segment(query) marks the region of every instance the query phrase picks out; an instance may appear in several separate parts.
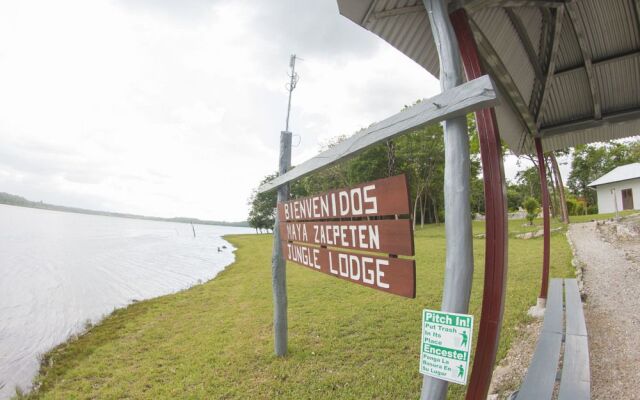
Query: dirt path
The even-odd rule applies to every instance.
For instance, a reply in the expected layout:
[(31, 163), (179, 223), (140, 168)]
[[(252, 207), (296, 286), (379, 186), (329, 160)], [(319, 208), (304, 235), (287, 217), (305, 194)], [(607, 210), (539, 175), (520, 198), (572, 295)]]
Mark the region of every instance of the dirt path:
[(628, 219), (621, 223), (607, 222), (603, 224), (589, 223), (569, 225), (569, 237), (576, 250), (578, 260), (584, 265), (584, 290), (586, 295), (585, 314), (589, 339), (592, 385), (592, 400), (611, 399), (640, 399), (640, 217)]

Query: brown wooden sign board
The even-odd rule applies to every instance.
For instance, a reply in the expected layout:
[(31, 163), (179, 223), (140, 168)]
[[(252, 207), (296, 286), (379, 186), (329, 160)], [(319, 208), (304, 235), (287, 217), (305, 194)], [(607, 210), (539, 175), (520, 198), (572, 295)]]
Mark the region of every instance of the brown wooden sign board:
[(379, 216), (404, 215), (410, 214), (410, 209), (407, 182), (405, 174), (357, 185), (353, 187), (334, 190), (313, 196), (292, 200), (278, 204), (278, 209), (280, 221), (295, 221), (328, 220), (354, 217), (359, 218)]
[(321, 246), (338, 247), (397, 255), (414, 256), (414, 245), (412, 228), (410, 219), (401, 219), (397, 220), (324, 221), (298, 222), (284, 222), (280, 224), (281, 240), (305, 243)]
[(415, 298), (415, 260), (382, 257), (365, 254), (356, 254), (336, 249), (318, 248), (296, 243), (284, 243), (285, 255), (287, 260), (326, 274), (358, 284), (405, 297)]
[[(403, 174), (328, 192), (278, 204), (283, 253), (287, 260), (335, 277), (380, 290), (411, 298), (415, 298), (415, 260), (397, 259), (398, 255), (411, 256), (415, 254), (411, 221), (407, 219), (397, 219), (400, 215), (409, 215), (410, 211), (407, 181)], [(343, 249), (363, 250), (368, 254), (358, 254)], [(396, 219), (381, 219), (394, 215)]]

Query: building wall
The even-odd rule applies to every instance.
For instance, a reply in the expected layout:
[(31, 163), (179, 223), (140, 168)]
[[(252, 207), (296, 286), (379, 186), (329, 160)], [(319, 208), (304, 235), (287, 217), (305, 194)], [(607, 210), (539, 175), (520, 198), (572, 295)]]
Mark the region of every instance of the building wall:
[(632, 189), (633, 197), (633, 205), (635, 210), (640, 210), (640, 178), (622, 181), (601, 185), (597, 187), (597, 193), (598, 209), (599, 213), (611, 213), (615, 212), (614, 200), (614, 196), (611, 190), (615, 188), (615, 195), (617, 202), (618, 210), (622, 212), (622, 199), (621, 190), (626, 189)]

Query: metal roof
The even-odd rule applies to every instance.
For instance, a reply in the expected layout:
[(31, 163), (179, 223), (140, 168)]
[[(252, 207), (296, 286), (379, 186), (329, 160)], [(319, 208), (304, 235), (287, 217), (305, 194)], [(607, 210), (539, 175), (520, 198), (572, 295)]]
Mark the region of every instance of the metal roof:
[(633, 163), (618, 167), (594, 181), (587, 186), (593, 187), (605, 184), (628, 180), (633, 179), (640, 178), (640, 163)]
[[(456, 0), (450, 2), (450, 10), (465, 8), (484, 64), (507, 101), (495, 110), (502, 138), (515, 154), (534, 153), (533, 137), (541, 137), (544, 151), (560, 149), (582, 144), (631, 136), (640, 134), (640, 0)], [(384, 39), (435, 76), (439, 76), (439, 61), (428, 18), (421, 0), (336, 0), (341, 14)]]

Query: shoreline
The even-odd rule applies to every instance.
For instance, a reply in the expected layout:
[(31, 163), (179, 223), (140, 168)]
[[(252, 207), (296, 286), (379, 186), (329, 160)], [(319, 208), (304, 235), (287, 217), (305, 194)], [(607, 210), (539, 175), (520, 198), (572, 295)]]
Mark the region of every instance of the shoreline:
[[(217, 235), (209, 250), (208, 267), (193, 263), (203, 263), (194, 258), (192, 264), (181, 273), (181, 268), (168, 267), (158, 269), (159, 276), (165, 276), (169, 279), (164, 284), (156, 279), (152, 281), (139, 281), (137, 286), (132, 280), (137, 274), (127, 274), (130, 284), (104, 277), (99, 285), (83, 281), (86, 274), (72, 279), (73, 286), (62, 291), (57, 290), (56, 298), (69, 298), (49, 311), (43, 311), (52, 315), (59, 315), (64, 319), (49, 318), (41, 319), (42, 312), (26, 314), (14, 321), (14, 327), (7, 331), (4, 346), (8, 351), (4, 368), (2, 387), (0, 399), (9, 399), (17, 393), (30, 392), (41, 371), (48, 354), (60, 347), (64, 347), (86, 334), (116, 313), (147, 301), (176, 294), (204, 284), (213, 280), (235, 262), (237, 249), (227, 239), (227, 235)], [(112, 288), (87, 304), (73, 300), (74, 296), (84, 293), (91, 296), (82, 286), (98, 288), (108, 286)], [(124, 264), (112, 261), (121, 266), (113, 269), (109, 276), (117, 276), (119, 271), (126, 267), (130, 262)], [(222, 257), (216, 254), (216, 246), (227, 246)], [(74, 268), (64, 270), (73, 278)], [(143, 272), (138, 278), (143, 279), (149, 272)], [(24, 285), (31, 290), (39, 285)], [(166, 260), (175, 265), (175, 257)], [(193, 245), (201, 247), (202, 239)], [(14, 293), (12, 302), (20, 298)], [(19, 346), (14, 352), (9, 346)], [(17, 303), (27, 307), (30, 303)], [(102, 303), (103, 299), (114, 306)], [(21, 330), (26, 330), (24, 335), (20, 335)], [(63, 277), (65, 285), (69, 282)], [(101, 271), (98, 264), (96, 270)], [(156, 256), (157, 261), (163, 261)]]
[[(418, 395), (420, 380), (417, 364), (421, 309), (439, 304), (443, 270), (439, 267), (444, 259), (444, 230), (442, 226), (428, 226), (416, 232), (419, 282), (417, 300), (408, 300), (348, 283), (293, 265), (287, 269), (288, 291), (290, 306), (289, 355), (281, 360), (273, 356), (271, 271), (269, 267), (272, 244), (272, 235), (224, 235), (236, 249), (235, 261), (210, 281), (181, 292), (137, 303), (116, 312), (76, 340), (49, 352), (37, 380), (41, 385), (38, 391), (27, 398), (58, 398), (81, 397), (110, 398), (124, 396), (145, 399), (186, 397), (201, 398), (312, 398), (323, 394), (338, 398), (366, 398), (378, 396), (404, 398)], [(530, 266), (540, 258), (539, 250), (542, 240), (513, 240), (511, 271), (510, 291), (517, 294), (506, 311), (499, 359), (503, 358), (515, 338), (517, 326), (527, 318), (525, 313), (538, 292), (532, 283), (538, 275)], [(563, 235), (553, 235), (552, 240), (557, 247), (553, 269), (555, 276), (570, 274), (570, 251)], [(472, 294), (471, 313), (479, 313), (481, 298), (477, 283)], [(474, 239), (476, 265), (482, 261), (483, 239)], [(462, 399), (464, 387), (451, 385), (450, 399)], [(475, 227), (481, 231), (484, 226), (475, 222)], [(476, 279), (483, 279), (479, 270)]]

